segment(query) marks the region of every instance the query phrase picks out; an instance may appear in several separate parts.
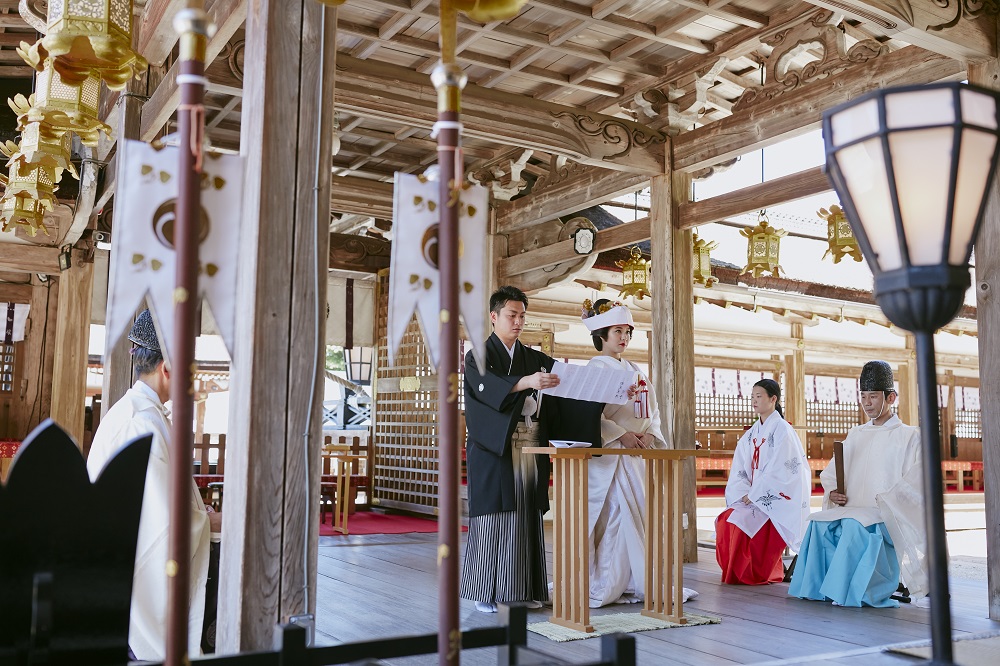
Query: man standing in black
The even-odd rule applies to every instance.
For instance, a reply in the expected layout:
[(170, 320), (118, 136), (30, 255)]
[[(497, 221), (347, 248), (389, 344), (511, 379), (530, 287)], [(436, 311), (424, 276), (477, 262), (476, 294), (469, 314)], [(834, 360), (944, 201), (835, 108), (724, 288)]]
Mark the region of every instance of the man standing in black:
[(485, 369), (480, 371), (471, 352), (465, 356), (465, 402), (467, 430), (467, 473), (470, 523), (460, 589), (462, 597), (476, 602), (477, 611), (496, 612), (496, 603), (531, 602), (538, 608), (548, 597), (542, 515), (548, 508), (549, 458), (521, 453), (521, 447), (539, 445), (539, 391), (559, 385), (559, 377), (550, 373), (555, 360), (518, 342), (523, 327), (528, 300), (521, 290), (506, 285), (490, 296), (490, 316), (494, 331), (486, 343)]

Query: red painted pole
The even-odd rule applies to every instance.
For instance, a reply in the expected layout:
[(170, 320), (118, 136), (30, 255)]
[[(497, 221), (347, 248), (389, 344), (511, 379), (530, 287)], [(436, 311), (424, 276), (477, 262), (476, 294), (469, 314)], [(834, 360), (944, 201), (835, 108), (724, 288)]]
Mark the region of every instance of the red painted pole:
[(466, 77), (454, 61), (457, 13), (447, 0), (442, 0), (440, 31), (442, 59), (432, 74), (432, 81), (438, 92), (438, 122), (435, 128), (438, 139), (439, 191), (438, 263), (440, 282), (440, 357), (438, 366), (439, 520), (438, 534), (439, 618), (438, 655), (441, 666), (456, 666), (460, 663), (461, 633), (459, 622), (459, 557), (460, 553), (458, 396), (459, 310), (459, 256), (458, 195), (464, 178), (460, 144), (460, 98)]
[(170, 519), (168, 538), (168, 595), (166, 665), (185, 666), (189, 663), (188, 641), (190, 559), (192, 428), (194, 410), (193, 395), (193, 373), (195, 353), (198, 265), (198, 234), (201, 217), (200, 175), (202, 170), (202, 139), (204, 131), (204, 59), (211, 25), (201, 2), (188, 1), (188, 8), (177, 12), (173, 25), (180, 34), (180, 52), (178, 84), (181, 98), (177, 113), (179, 143), (178, 194), (175, 215), (174, 247), (176, 255), (176, 269), (174, 297), (174, 325), (170, 364), (171, 376), (172, 427), (170, 448), (171, 462), (169, 479)]

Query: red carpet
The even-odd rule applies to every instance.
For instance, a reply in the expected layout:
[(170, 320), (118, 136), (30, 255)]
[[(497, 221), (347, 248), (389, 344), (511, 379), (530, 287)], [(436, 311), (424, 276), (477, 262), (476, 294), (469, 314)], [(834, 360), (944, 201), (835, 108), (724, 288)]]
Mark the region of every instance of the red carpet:
[[(385, 514), (367, 511), (359, 511), (348, 517), (347, 527), (350, 535), (392, 534), (417, 533), (432, 533), (437, 532), (438, 526), (436, 519), (394, 514)], [(328, 514), (326, 522), (320, 524), (319, 536), (340, 536), (339, 532), (335, 532), (332, 527), (332, 515)], [(462, 530), (467, 531), (464, 526)]]

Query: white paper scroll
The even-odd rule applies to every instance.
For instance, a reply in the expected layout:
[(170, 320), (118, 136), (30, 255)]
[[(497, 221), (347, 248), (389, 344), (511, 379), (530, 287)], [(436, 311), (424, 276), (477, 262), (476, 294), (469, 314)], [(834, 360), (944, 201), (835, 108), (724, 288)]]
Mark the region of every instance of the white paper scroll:
[(625, 404), (628, 400), (628, 389), (636, 382), (636, 373), (632, 371), (614, 369), (602, 365), (575, 365), (556, 361), (551, 372), (559, 377), (560, 383), (557, 387), (544, 389), (542, 393), (546, 395), (610, 404)]
[[(412, 314), (416, 308), (432, 365), (437, 367), (439, 356), (440, 287), (437, 260), (437, 231), (440, 214), (438, 182), (407, 174), (397, 173), (394, 194), (394, 216), (388, 318), (389, 359), (392, 364)], [(486, 299), (485, 289), (487, 268), (485, 260), (486, 226), (488, 211), (488, 190), (480, 186), (469, 186), (461, 191), (459, 203), (460, 256), (459, 263), (459, 306), (466, 331), (471, 339), (474, 354), (481, 368), (485, 341)], [(458, 353), (457, 349), (446, 353)]]
[[(147, 294), (165, 358), (169, 358), (174, 319), (175, 253), (172, 242), (178, 183), (178, 155), (176, 147), (155, 148), (140, 141), (123, 141), (119, 149), (123, 163), (119, 186), (107, 315), (108, 335), (116, 339), (125, 331), (142, 299)], [(198, 294), (207, 302), (227, 349), (232, 351), (235, 331), (235, 302), (238, 238), (241, 215), (243, 164), (240, 156), (205, 153), (203, 165), (201, 199), (202, 217), (200, 229)]]

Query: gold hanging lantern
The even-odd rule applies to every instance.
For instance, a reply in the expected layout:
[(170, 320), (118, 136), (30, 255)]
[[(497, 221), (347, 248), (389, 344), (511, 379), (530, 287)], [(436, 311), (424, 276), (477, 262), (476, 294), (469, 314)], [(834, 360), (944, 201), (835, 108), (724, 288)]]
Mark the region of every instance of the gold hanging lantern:
[(839, 263), (845, 255), (850, 256), (857, 262), (863, 261), (863, 256), (842, 208), (837, 205), (832, 205), (829, 210), (821, 208), (817, 213), (820, 218), (828, 222), (828, 248), (822, 258), (824, 259), (832, 253), (834, 264)]
[(92, 76), (102, 79), (110, 89), (119, 90), (124, 88), (128, 80), (140, 74), (147, 66), (146, 60), (132, 49), (133, 0), (49, 0), (46, 35), (32, 45), (22, 42), (18, 52), (26, 62), (40, 72), (44, 69), (45, 60), (51, 55), (54, 67), (66, 85), (79, 86)]
[(53, 130), (50, 126), (39, 122), (30, 122), (22, 129), (19, 151), (12, 159), (20, 160), (23, 168), (37, 165), (63, 169), (75, 174), (75, 169), (71, 162), (71, 133), (60, 130)]
[(628, 260), (615, 262), (622, 269), (623, 285), (620, 291), (620, 295), (627, 296), (632, 296), (638, 300), (650, 294), (649, 287), (650, 268), (651, 264), (643, 258), (638, 245), (631, 248), (631, 255)]
[(517, 15), (527, 0), (452, 0), (453, 7), (469, 16), (472, 20), (482, 23), (505, 20)]
[(770, 227), (766, 212), (762, 210), (758, 215), (758, 225), (754, 227), (746, 227), (739, 232), (748, 239), (747, 264), (740, 274), (751, 273), (756, 279), (764, 272), (770, 272), (772, 276), (779, 277), (783, 270), (779, 264), (780, 239), (786, 235), (787, 231)]
[(36, 77), (36, 92), (27, 98), (19, 94), (7, 102), (18, 116), (21, 131), (29, 122), (42, 122), (50, 126), (53, 133), (57, 130), (76, 132), (85, 145), (97, 147), (100, 131), (111, 137), (111, 127), (99, 120), (100, 78), (90, 75), (78, 86), (65, 84), (60, 75), (53, 67), (51, 58), (46, 58), (43, 70)]
[[(45, 235), (49, 235), (47, 227), (44, 223), (44, 215), (47, 210), (52, 210), (52, 202), (45, 200), (36, 200), (25, 194), (4, 195), (0, 202), (0, 231), (9, 232), (17, 226), (22, 226), (31, 237), (35, 237), (40, 229)], [(0, 175), (0, 182), (6, 182), (6, 177)]]
[(710, 288), (719, 280), (712, 275), (710, 252), (718, 246), (718, 243), (714, 241), (708, 242), (702, 239), (695, 233), (693, 236), (693, 269), (694, 283)]

